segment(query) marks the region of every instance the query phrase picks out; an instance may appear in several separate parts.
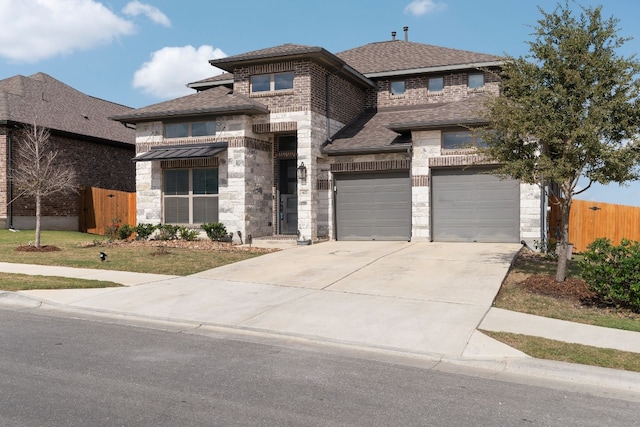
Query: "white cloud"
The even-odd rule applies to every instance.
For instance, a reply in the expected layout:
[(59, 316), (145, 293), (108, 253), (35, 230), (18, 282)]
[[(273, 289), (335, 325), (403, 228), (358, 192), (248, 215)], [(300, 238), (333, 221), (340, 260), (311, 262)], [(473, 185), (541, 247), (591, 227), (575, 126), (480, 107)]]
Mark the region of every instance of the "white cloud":
[(93, 0), (1, 0), (0, 8), (0, 56), (19, 62), (33, 62), (78, 50), (86, 50), (102, 44), (107, 44), (119, 36), (132, 34), (135, 30), (133, 23), (114, 14), (102, 4)]
[(195, 93), (192, 89), (186, 87), (187, 83), (220, 74), (221, 70), (211, 66), (208, 61), (214, 59), (225, 57), (226, 55), (222, 50), (205, 45), (196, 48), (188, 45), (181, 47), (165, 47), (152, 53), (151, 60), (142, 64), (140, 68), (134, 73), (133, 82), (133, 87), (159, 99), (169, 99)]
[(405, 7), (404, 12), (419, 16), (438, 11), (442, 10), (446, 8), (446, 3), (440, 3), (434, 0), (414, 0), (409, 4)]
[(166, 27), (170, 27), (171, 23), (168, 17), (162, 12), (157, 8), (151, 5), (142, 3), (137, 0), (133, 0), (135, 1), (130, 2), (123, 8), (122, 12), (127, 15), (135, 17), (141, 14), (145, 15), (147, 17), (155, 23)]

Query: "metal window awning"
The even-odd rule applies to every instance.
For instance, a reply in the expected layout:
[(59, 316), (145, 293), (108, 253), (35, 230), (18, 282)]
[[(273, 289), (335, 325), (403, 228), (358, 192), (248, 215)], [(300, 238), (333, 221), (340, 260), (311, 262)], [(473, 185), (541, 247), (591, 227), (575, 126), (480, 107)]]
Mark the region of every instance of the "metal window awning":
[(173, 146), (162, 146), (152, 147), (149, 151), (139, 155), (131, 160), (135, 161), (174, 160), (181, 159), (185, 159), (208, 158), (216, 155), (226, 150), (228, 146), (228, 142), (216, 142), (218, 143), (202, 144), (179, 145)]

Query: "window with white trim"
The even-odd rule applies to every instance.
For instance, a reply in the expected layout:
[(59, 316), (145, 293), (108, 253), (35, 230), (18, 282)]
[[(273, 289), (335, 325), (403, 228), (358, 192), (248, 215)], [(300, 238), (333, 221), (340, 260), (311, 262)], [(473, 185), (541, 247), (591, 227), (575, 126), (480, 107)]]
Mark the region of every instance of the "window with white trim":
[(251, 76), (251, 92), (256, 93), (274, 91), (289, 90), (293, 89), (294, 72), (285, 72), (281, 73), (277, 73), (257, 75)]
[(199, 225), (211, 222), (218, 222), (218, 168), (199, 168), (185, 169), (164, 169), (163, 174), (163, 202), (164, 223), (171, 224)]
[(164, 123), (164, 134), (165, 138), (179, 138), (205, 136), (214, 136), (216, 133), (217, 123), (214, 121), (200, 121), (196, 122), (186, 122)]

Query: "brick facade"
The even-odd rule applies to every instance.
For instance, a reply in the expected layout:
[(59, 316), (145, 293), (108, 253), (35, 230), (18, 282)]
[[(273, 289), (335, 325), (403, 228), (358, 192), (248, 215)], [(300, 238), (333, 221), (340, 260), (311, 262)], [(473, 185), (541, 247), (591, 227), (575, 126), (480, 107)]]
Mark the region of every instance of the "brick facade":
[[(135, 154), (134, 145), (100, 143), (62, 136), (52, 132), (50, 140), (58, 154), (61, 164), (68, 165), (74, 169), (77, 179), (77, 187), (96, 187), (131, 192), (135, 191), (135, 166), (131, 161)], [(78, 230), (78, 195), (72, 192), (56, 194), (42, 199), (43, 228)], [(18, 228), (33, 228), (35, 223), (35, 200), (31, 197), (24, 196), (16, 198), (11, 205), (12, 224), (9, 224), (7, 201), (8, 184), (7, 179), (7, 160), (0, 161), (0, 183), (3, 190), (0, 194), (1, 209), (0, 218), (6, 226), (12, 225)], [(2, 159), (7, 159), (7, 136), (3, 134), (0, 138), (0, 155)], [(14, 162), (18, 161), (15, 154), (20, 148), (20, 141), (12, 137), (11, 146)], [(13, 192), (15, 198), (18, 192), (14, 187)]]

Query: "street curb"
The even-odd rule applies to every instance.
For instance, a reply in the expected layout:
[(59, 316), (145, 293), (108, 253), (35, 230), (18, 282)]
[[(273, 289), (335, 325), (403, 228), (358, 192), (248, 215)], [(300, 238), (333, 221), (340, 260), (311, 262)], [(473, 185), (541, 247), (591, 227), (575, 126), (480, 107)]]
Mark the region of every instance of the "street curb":
[(230, 326), (140, 315), (108, 310), (98, 310), (87, 308), (69, 306), (30, 297), (7, 291), (0, 291), (0, 304), (27, 308), (50, 309), (57, 311), (81, 313), (104, 318), (117, 318), (121, 320), (138, 321), (153, 325), (163, 325), (166, 330), (197, 333), (215, 332), (237, 334), (247, 337), (252, 336), (260, 336), (266, 338), (265, 343), (272, 339), (292, 341), (301, 343), (362, 351), (373, 355), (377, 355), (376, 359), (391, 361), (397, 358), (428, 362), (432, 366), (422, 366), (428, 369), (437, 369), (446, 372), (456, 372), (441, 365), (484, 371), (483, 377), (492, 377), (497, 380), (507, 380), (526, 379), (527, 382), (536, 381), (543, 387), (548, 385), (540, 381), (545, 380), (576, 387), (580, 390), (584, 388), (600, 388), (616, 392), (640, 394), (640, 373), (593, 366), (546, 360), (527, 357), (478, 358), (419, 352), (412, 352), (401, 349), (367, 345), (355, 342), (346, 342), (319, 337), (284, 333), (275, 331)]

